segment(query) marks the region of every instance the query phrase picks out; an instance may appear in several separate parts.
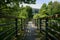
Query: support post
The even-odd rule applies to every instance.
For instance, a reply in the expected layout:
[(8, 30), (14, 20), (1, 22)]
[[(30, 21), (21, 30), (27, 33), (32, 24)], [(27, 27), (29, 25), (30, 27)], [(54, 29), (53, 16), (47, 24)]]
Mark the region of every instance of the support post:
[(40, 33), (41, 31), (41, 18), (40, 20)]
[(38, 19), (36, 19), (37, 23), (37, 31), (38, 29)]
[(21, 31), (22, 29), (22, 17), (21, 19)]
[(17, 22), (18, 24), (18, 19), (16, 17), (15, 22), (16, 20), (15, 26), (16, 24), (16, 36), (17, 38), (18, 30), (18, 26)]
[(46, 40), (48, 40), (48, 37), (47, 39), (48, 35), (48, 18), (46, 18)]

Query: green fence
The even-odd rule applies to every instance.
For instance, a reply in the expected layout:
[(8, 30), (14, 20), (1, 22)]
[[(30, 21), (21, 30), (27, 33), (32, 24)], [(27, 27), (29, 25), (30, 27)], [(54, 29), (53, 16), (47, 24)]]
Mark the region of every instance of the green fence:
[(45, 39), (43, 40), (47, 39), (45, 40), (50, 40), (48, 39), (53, 40), (60, 40), (60, 14), (54, 14), (56, 15), (49, 16), (44, 18), (34, 19), (34, 22), (37, 27), (38, 30), (40, 30), (40, 32), (43, 36), (44, 33), (45, 36), (44, 37)]
[(25, 26), (26, 28), (26, 22), (27, 24), (26, 19), (20, 18), (14, 17), (16, 16), (12, 16), (8, 15), (10, 16), (6, 15), (0, 15), (0, 40), (12, 40), (17, 39), (18, 35), (21, 37), (22, 31), (24, 31)]

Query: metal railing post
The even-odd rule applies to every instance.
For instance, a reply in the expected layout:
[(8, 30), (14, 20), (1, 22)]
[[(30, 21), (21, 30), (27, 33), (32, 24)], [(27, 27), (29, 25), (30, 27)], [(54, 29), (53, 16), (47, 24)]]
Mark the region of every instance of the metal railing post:
[(38, 18), (37, 20), (37, 30), (38, 28)]
[(48, 27), (47, 29), (48, 25), (48, 18), (46, 18), (46, 40), (48, 40), (47, 36), (48, 38)]
[(23, 31), (25, 27), (25, 19), (23, 19)]
[(18, 30), (18, 26), (17, 22), (18, 24), (18, 19), (16, 17), (15, 22), (16, 20), (15, 26), (16, 24), (16, 36), (17, 38)]
[(36, 18), (34, 22), (35, 24), (36, 27)]
[(40, 20), (40, 33), (41, 31), (41, 18)]
[(21, 19), (21, 31), (22, 29), (22, 17)]

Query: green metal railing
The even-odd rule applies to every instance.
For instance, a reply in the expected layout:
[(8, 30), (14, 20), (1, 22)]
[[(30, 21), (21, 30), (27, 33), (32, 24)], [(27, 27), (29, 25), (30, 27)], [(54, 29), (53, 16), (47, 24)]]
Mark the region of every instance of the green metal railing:
[[(19, 30), (22, 30), (20, 31), (24, 30), (23, 27), (24, 26), (27, 24), (26, 23), (26, 19), (19, 18), (14, 16), (6, 15), (2, 15), (0, 14), (0, 21), (3, 21), (1, 19), (7, 19), (5, 20), (4, 21), (0, 23), (0, 40), (11, 40), (16, 39), (18, 35)], [(24, 24), (23, 26), (23, 21), (24, 23)], [(10, 21), (7, 21), (8, 20)], [(6, 21), (8, 22), (5, 22)], [(12, 21), (12, 22), (11, 23), (11, 21)], [(12, 38), (13, 38), (14, 39), (12, 39)]]
[[(60, 27), (60, 15), (59, 17), (60, 14), (58, 14), (56, 18), (56, 15), (50, 16), (45, 18), (33, 19), (35, 20), (35, 24), (38, 26), (39, 25), (41, 26), (37, 27), (40, 31), (40, 33), (46, 34), (45, 35), (45, 40), (50, 40), (48, 39), (55, 40), (60, 40), (59, 36), (60, 38), (60, 29), (59, 31)], [(38, 21), (39, 20), (41, 21)], [(39, 22), (41, 23), (38, 23)]]
[[(21, 29), (21, 31), (24, 31), (25, 26), (25, 28), (27, 23), (28, 23), (28, 20), (26, 19), (19, 18), (14, 16), (9, 16), (9, 15), (0, 15), (0, 21), (3, 21), (3, 22), (0, 22), (0, 40), (13, 40), (13, 39), (16, 39), (18, 37), (18, 34)], [(36, 26), (37, 26), (37, 30), (40, 30), (40, 34), (42, 34), (43, 35), (44, 34), (45, 36), (44, 37), (46, 38), (44, 40), (48, 40), (51, 39), (51, 40), (60, 40), (60, 30), (59, 29), (60, 29), (60, 21), (59, 20), (60, 20), (60, 17), (58, 16), (58, 17), (52, 16), (52, 17), (50, 16), (50, 17), (46, 17), (46, 18), (39, 18), (39, 19), (35, 19), (33, 20)], [(3, 20), (1, 20), (2, 18)], [(12, 39), (12, 38), (14, 38)], [(51, 17), (51, 18), (50, 17)], [(5, 20), (6, 19), (6, 20)], [(5, 22), (6, 21), (6, 22)]]

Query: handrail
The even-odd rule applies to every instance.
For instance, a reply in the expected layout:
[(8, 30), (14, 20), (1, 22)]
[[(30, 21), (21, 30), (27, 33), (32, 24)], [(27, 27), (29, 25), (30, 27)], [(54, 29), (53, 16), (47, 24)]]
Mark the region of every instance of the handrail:
[[(0, 37), (2, 35), (4, 35), (4, 33), (8, 32), (9, 30), (14, 29), (11, 31), (12, 32), (12, 34), (11, 32), (9, 36), (9, 34), (7, 35), (6, 36), (8, 37), (2, 39), (5, 40), (6, 39), (13, 34), (15, 32), (15, 37), (17, 34), (18, 29), (17, 31), (18, 27), (17, 23), (19, 21), (16, 19), (20, 19), (20, 18), (13, 16), (8, 15), (4, 15), (0, 14), (0, 18), (3, 18), (14, 19), (14, 22), (10, 22), (5, 24), (4, 22), (4, 24), (0, 24), (0, 26), (4, 26), (12, 24), (15, 24), (15, 27), (11, 27), (10, 29), (3, 31), (0, 33)], [(13, 33), (12, 31), (14, 30), (15, 30)], [(4, 37), (6, 37), (4, 36), (2, 36)]]
[[(55, 15), (48, 16), (43, 18), (38, 18), (38, 20), (41, 20), (39, 21), (40, 23), (39, 23), (40, 25), (39, 26), (40, 26), (40, 30), (41, 32), (45, 32), (43, 34), (45, 33), (46, 34), (46, 39), (47, 37), (50, 37), (51, 39), (58, 40), (58, 37), (56, 35), (53, 35), (51, 32), (53, 32), (56, 33), (58, 36), (60, 35), (60, 32), (53, 29), (52, 28), (49, 28), (49, 20), (53, 19), (56, 20), (57, 18), (60, 18), (60, 14), (54, 14)], [(45, 23), (45, 29), (41, 27), (42, 26), (41, 23), (42, 23), (42, 20), (46, 20), (44, 22)], [(37, 20), (37, 19), (34, 19)], [(50, 32), (50, 31), (52, 31)], [(47, 34), (49, 34), (47, 35)], [(41, 22), (40, 21), (41, 21)], [(38, 22), (37, 22), (38, 23)], [(44, 25), (44, 24), (43, 24)]]
[(48, 29), (49, 30), (58, 34), (60, 34), (60, 32), (56, 31), (57, 30), (51, 29), (49, 26)]
[[(16, 16), (8, 15), (4, 15), (0, 14), (0, 18), (4, 18), (13, 19), (23, 19), (25, 18), (21, 18)], [(26, 19), (27, 19), (27, 18), (26, 17)]]
[(0, 18), (10, 18), (8, 19), (12, 18), (10, 19), (15, 18), (13, 19), (17, 18), (18, 20), (18, 17), (9, 15), (4, 15), (0, 14)]
[(4, 40), (5, 40), (9, 37), (14, 33), (15, 33), (16, 29), (15, 31), (11, 33), (11, 34), (4, 38)]
[(0, 26), (4, 26), (12, 24), (15, 24), (15, 22), (12, 22), (8, 23), (0, 24)]
[(54, 40), (58, 40), (55, 36), (50, 33), (48, 33), (48, 37)]
[[(0, 26), (3, 26), (4, 27), (5, 26), (13, 24), (14, 25), (14, 27), (12, 27), (11, 28), (9, 27), (9, 29), (1, 31), (0, 36), (2, 40), (6, 40), (8, 37), (10, 37), (13, 33), (15, 33), (14, 36), (17, 37), (18, 31), (20, 29), (20, 27), (18, 27), (18, 23), (21, 21), (17, 21), (20, 19), (22, 21), (21, 19), (24, 19), (24, 18), (20, 18), (15, 16), (11, 16), (11, 15), (2, 15), (2, 14), (0, 14), (0, 18), (7, 18), (7, 19), (13, 19), (12, 22), (8, 22), (8, 23), (1, 23)], [(6, 32), (9, 32), (8, 34)], [(20, 24), (22, 26), (22, 24)], [(10, 32), (12, 32), (11, 34)], [(6, 33), (6, 35), (4, 35)], [(3, 38), (3, 37), (5, 37)], [(4, 36), (3, 36), (4, 35)]]
[(16, 27), (13, 27), (0, 33), (1, 36), (3, 34), (14, 28)]
[[(6, 37), (3, 39), (5, 40), (9, 37), (16, 32), (16, 30), (10, 34)], [(18, 29), (19, 31), (19, 28)]]
[[(52, 17), (56, 18), (60, 17), (60, 14), (53, 14), (55, 15), (51, 15), (46, 17), (40, 18), (41, 19), (52, 18), (54, 18)], [(57, 16), (56, 17), (56, 15), (57, 15)]]
[[(52, 38), (56, 40), (58, 40), (55, 36), (48, 32), (48, 34), (47, 34), (49, 38), (51, 38), (52, 40)], [(46, 32), (46, 30), (42, 28), (41, 31)]]

